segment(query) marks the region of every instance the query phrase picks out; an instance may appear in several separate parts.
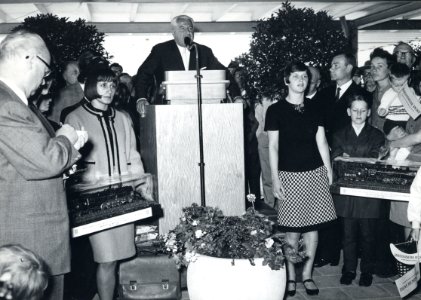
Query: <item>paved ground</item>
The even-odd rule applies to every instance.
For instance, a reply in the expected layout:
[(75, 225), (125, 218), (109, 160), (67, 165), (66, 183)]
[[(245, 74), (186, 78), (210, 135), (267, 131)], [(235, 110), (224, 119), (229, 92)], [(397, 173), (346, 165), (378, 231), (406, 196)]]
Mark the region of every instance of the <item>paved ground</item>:
[[(396, 300), (400, 299), (397, 289), (394, 283), (395, 277), (385, 279), (374, 276), (373, 284), (369, 287), (362, 287), (358, 286), (359, 274), (357, 276), (352, 285), (346, 286), (339, 283), (342, 265), (340, 262), (339, 266), (334, 267), (330, 266), (325, 266), (321, 268), (316, 268), (314, 272), (313, 277), (320, 290), (319, 296), (308, 296), (306, 293), (302, 283), (297, 283), (297, 294), (293, 297), (286, 297), (287, 300), (338, 300), (364, 300), (379, 299)], [(417, 288), (419, 289), (404, 299), (412, 300), (421, 299), (421, 288)], [(189, 300), (188, 293), (187, 291), (183, 291), (183, 296), (182, 300)], [(264, 299), (255, 299), (258, 300), (266, 300)]]

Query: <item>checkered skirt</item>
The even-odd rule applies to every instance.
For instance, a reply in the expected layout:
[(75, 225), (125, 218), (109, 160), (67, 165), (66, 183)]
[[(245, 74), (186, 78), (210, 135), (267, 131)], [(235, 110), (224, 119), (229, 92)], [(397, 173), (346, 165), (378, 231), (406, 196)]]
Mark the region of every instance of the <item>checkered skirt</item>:
[(278, 215), (278, 220), (280, 227), (286, 230), (299, 231), (316, 230), (321, 225), (336, 219), (336, 214), (331, 194), (330, 193), (326, 167), (322, 166), (313, 170), (301, 172), (294, 172), (280, 171), (279, 176), (280, 180), (284, 187), (285, 191), (286, 200), (278, 200), (279, 204)]

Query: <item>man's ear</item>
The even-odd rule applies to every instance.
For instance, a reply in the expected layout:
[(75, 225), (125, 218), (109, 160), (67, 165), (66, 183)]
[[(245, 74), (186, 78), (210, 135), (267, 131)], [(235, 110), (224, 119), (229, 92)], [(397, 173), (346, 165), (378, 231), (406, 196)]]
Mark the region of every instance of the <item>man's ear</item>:
[(367, 113), (367, 117), (369, 117), (371, 114), (371, 109), (368, 109)]
[(351, 75), (354, 68), (351, 64), (348, 64), (346, 67), (348, 72), (349, 72)]
[(351, 116), (351, 109), (349, 108), (347, 108), (347, 112), (348, 116)]

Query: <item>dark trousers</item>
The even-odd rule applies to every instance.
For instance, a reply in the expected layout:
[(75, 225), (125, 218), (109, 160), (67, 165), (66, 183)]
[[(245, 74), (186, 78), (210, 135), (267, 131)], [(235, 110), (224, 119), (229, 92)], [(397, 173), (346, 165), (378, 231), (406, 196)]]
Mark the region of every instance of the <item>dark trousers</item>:
[(338, 219), (334, 221), (330, 224), (328, 226), (324, 227), (319, 230), (319, 239), (316, 257), (316, 260), (323, 259), (330, 263), (336, 265), (339, 263), (341, 246), (342, 246), (341, 241), (342, 232), (341, 228), (342, 218), (338, 216)]
[(375, 235), (377, 219), (344, 218), (343, 218), (343, 241), (344, 263), (344, 272), (356, 272), (358, 260), (358, 247), (361, 246), (361, 255), (360, 270), (364, 273), (374, 273), (375, 257), (375, 247), (376, 243)]

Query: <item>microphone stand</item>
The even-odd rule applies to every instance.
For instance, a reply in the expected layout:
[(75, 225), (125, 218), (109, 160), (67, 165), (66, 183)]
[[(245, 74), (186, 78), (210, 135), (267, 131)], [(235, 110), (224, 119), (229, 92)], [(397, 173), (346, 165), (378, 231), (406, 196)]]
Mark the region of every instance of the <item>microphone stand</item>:
[(202, 100), (201, 81), (202, 75), (200, 74), (199, 57), (199, 53), (198, 48), (196, 43), (192, 43), (190, 49), (193, 47), (195, 48), (196, 75), (195, 76), (197, 84), (197, 88), (198, 110), (198, 117), (199, 139), (200, 160), (199, 164), (200, 170), (200, 176), (201, 198), (201, 205), (202, 207), (206, 206), (205, 193), (205, 171), (204, 166), (205, 168), (203, 149), (203, 138), (202, 115)]

